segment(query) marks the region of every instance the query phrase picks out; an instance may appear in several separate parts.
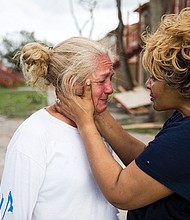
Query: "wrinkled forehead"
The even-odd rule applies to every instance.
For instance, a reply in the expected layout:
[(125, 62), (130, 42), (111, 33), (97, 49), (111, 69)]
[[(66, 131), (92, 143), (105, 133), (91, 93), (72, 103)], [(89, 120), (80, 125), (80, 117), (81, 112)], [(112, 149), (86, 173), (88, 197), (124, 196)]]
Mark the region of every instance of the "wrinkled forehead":
[(110, 69), (108, 70), (112, 72), (113, 70), (113, 64), (111, 60), (108, 55), (109, 54), (106, 54), (102, 56), (99, 61), (98, 70), (105, 69)]

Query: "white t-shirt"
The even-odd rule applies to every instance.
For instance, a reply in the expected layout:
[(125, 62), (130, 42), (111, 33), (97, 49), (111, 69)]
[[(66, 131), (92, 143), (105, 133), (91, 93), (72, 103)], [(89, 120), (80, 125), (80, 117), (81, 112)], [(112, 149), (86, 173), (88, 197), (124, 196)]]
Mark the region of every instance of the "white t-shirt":
[(1, 213), (1, 219), (12, 220), (102, 220), (118, 220), (118, 210), (108, 203), (101, 192), (94, 178), (90, 168), (83, 143), (77, 129), (50, 115), (45, 109), (41, 109), (28, 118), (17, 130), (10, 141), (7, 151), (1, 185), (0, 205)]

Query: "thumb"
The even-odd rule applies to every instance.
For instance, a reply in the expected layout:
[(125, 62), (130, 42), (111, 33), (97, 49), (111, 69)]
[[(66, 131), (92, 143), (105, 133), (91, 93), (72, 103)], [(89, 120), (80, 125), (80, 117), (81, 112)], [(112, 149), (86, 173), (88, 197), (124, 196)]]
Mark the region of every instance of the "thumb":
[(91, 83), (90, 79), (87, 79), (85, 84), (84, 89), (83, 97), (87, 99), (91, 99)]

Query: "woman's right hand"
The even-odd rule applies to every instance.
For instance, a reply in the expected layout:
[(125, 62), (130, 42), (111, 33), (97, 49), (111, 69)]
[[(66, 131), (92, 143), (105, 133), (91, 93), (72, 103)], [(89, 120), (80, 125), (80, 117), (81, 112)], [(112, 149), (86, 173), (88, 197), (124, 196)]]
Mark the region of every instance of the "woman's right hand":
[(84, 92), (82, 96), (76, 96), (72, 97), (72, 99), (67, 98), (63, 95), (61, 91), (56, 91), (57, 97), (59, 101), (60, 102), (56, 102), (55, 107), (58, 112), (64, 115), (69, 118), (77, 124), (78, 127), (79, 125), (93, 121), (94, 109), (94, 107), (91, 95), (91, 84), (90, 80), (87, 80), (84, 87)]

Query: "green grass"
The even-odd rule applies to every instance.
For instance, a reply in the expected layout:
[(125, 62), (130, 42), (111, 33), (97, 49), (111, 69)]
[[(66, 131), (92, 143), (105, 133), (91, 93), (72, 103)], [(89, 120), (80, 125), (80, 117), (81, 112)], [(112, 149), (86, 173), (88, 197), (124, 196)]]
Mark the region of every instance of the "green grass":
[(47, 105), (47, 97), (46, 93), (43, 94), (34, 90), (30, 90), (23, 88), (12, 89), (2, 88), (0, 86), (0, 115), (2, 115), (11, 118), (21, 118), (25, 119), (26, 118), (34, 112), (42, 107)]

